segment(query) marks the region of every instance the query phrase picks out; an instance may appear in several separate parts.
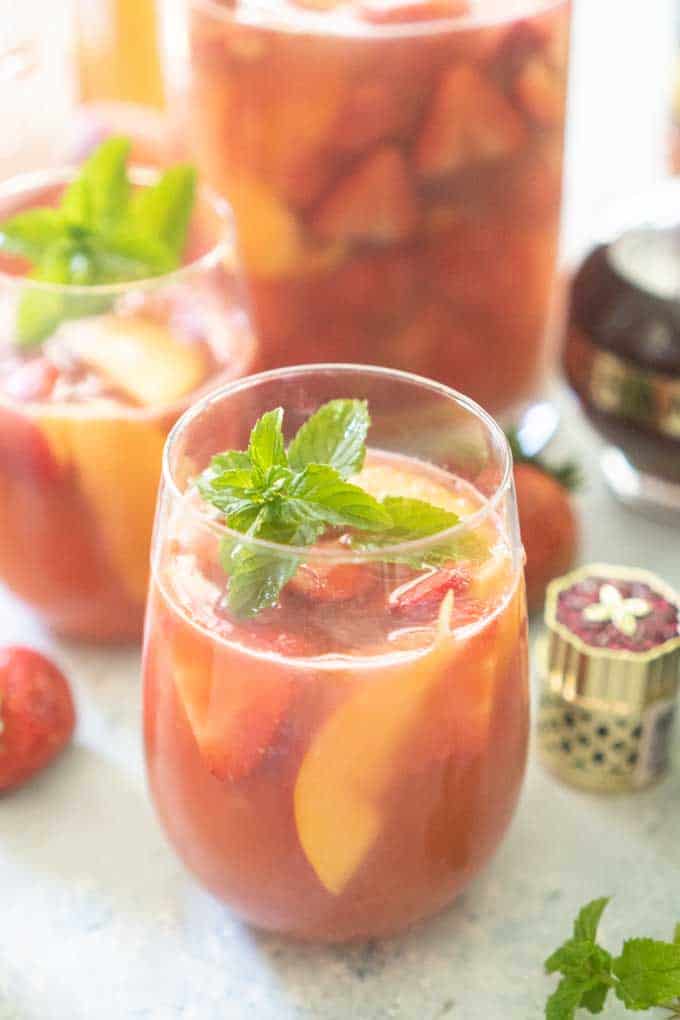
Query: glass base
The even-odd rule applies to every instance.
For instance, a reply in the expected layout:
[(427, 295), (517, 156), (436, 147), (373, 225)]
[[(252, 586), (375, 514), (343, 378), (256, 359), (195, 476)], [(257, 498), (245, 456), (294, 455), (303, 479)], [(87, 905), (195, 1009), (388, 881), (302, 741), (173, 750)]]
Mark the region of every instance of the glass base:
[(623, 452), (616, 447), (608, 446), (601, 455), (600, 464), (607, 485), (616, 498), (625, 505), (646, 516), (671, 524), (680, 525), (680, 485), (638, 471), (630, 462)]

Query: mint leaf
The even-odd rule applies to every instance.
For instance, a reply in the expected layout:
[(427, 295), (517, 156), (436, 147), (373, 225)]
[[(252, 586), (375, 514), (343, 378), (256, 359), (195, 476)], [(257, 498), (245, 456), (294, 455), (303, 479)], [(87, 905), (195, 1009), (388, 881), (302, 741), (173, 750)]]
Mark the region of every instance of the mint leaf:
[(39, 261), (51, 245), (63, 236), (65, 223), (62, 211), (50, 208), (36, 208), (22, 212), (0, 224), (0, 249), (10, 254), (22, 256), (33, 262)]
[[(594, 990), (599, 990), (599, 983), (596, 978), (582, 980), (572, 977), (563, 977), (555, 991), (547, 1001), (545, 1013), (546, 1020), (574, 1020), (577, 1010), (582, 1004), (585, 996)], [(608, 991), (605, 986), (605, 998)]]
[(75, 226), (83, 229), (89, 229), (92, 225), (92, 212), (89, 188), (85, 179), (81, 176), (74, 179), (63, 192), (60, 205), (60, 210), (71, 227)]
[(296, 557), (256, 547), (244, 542), (229, 550), (226, 566), (229, 574), (228, 591), (228, 604), (232, 612), (239, 617), (253, 617), (263, 609), (272, 607), (277, 604), (281, 590), (292, 577), (297, 569), (299, 561)]
[[(67, 287), (74, 285), (86, 287), (147, 279), (172, 271), (180, 264), (195, 196), (196, 174), (189, 165), (168, 169), (155, 185), (133, 191), (125, 168), (131, 144), (127, 138), (111, 138), (100, 145), (81, 168), (79, 175), (65, 188), (58, 209), (40, 207), (22, 212), (0, 224), (0, 249), (28, 258), (36, 266), (30, 278)], [(20, 299), (17, 315), (16, 340), (22, 347), (42, 342), (66, 319), (101, 313), (111, 307), (114, 296), (101, 294), (88, 297), (66, 291), (57, 294), (28, 287)]]
[(610, 901), (609, 897), (604, 897), (592, 901), (581, 909), (574, 923), (574, 937), (577, 939), (588, 939), (595, 941), (599, 924), (604, 911)]
[(158, 241), (126, 233), (121, 232), (101, 237), (95, 236), (88, 241), (96, 269), (97, 283), (115, 283), (146, 279), (172, 271), (176, 266), (176, 261), (174, 256), (165, 245)]
[(610, 990), (610, 986), (606, 984), (599, 984), (584, 992), (581, 1001), (581, 1007), (586, 1009), (592, 1014), (600, 1014), (604, 1008), (608, 994)]
[(82, 166), (80, 174), (82, 196), (80, 200), (83, 210), (86, 210), (86, 217), (75, 222), (91, 226), (95, 231), (106, 232), (113, 230), (120, 222), (126, 210), (130, 193), (130, 184), (127, 176), (126, 163), (131, 147), (129, 139), (122, 137), (112, 137), (102, 142)]
[(457, 514), (420, 500), (411, 498), (386, 496), (382, 501), (382, 505), (389, 515), (392, 523), (390, 528), (381, 534), (380, 541), (386, 544), (415, 540), (432, 536), (456, 525), (460, 519)]
[(266, 413), (257, 421), (250, 434), (248, 453), (252, 465), (263, 473), (273, 466), (287, 464), (282, 429), (283, 409), (279, 407)]
[[(238, 615), (255, 615), (262, 607), (275, 605), (281, 590), (300, 562), (300, 553), (252, 546), (252, 538), (266, 539), (278, 545), (304, 547), (313, 544), (329, 528), (356, 529), (358, 547), (380, 551), (384, 544), (439, 534), (459, 521), (455, 514), (416, 499), (388, 497), (381, 503), (360, 487), (347, 481), (335, 465), (351, 475), (366, 457), (364, 441), (369, 420), (365, 401), (337, 400), (326, 404), (301, 427), (286, 454), (282, 427), (284, 412), (280, 407), (264, 413), (251, 430), (247, 451), (226, 451), (215, 456), (196, 481), (200, 496), (222, 513), (230, 529), (247, 535), (243, 542), (233, 535), (223, 537), (221, 560), (229, 578), (228, 606)], [(427, 553), (427, 559), (451, 559), (470, 537), (468, 553), (489, 554), (484, 542), (475, 545), (471, 536), (456, 536), (455, 541), (443, 542)], [(306, 462), (307, 457), (328, 456), (335, 464)], [(389, 554), (390, 560), (411, 562), (406, 557)], [(417, 565), (421, 566), (423, 557), (419, 555)]]
[(358, 472), (362, 467), (365, 455), (365, 441), (370, 423), (367, 402), (363, 400), (347, 399), (335, 399), (321, 406), (298, 430), (288, 449), (288, 462), (293, 469), (300, 471), (310, 464), (326, 465), (334, 468), (343, 480)]
[(248, 453), (241, 451), (226, 451), (226, 452), (214, 455), (211, 460), (210, 471), (215, 472), (239, 468), (243, 468), (247, 469), (252, 467), (251, 461)]
[(391, 526), (391, 518), (378, 501), (364, 490), (343, 480), (335, 469), (327, 465), (311, 464), (292, 480), (288, 495), (295, 501), (304, 515), (332, 526), (356, 527), (368, 531), (383, 530)]
[(131, 203), (132, 219), (137, 229), (146, 237), (152, 237), (163, 243), (174, 256), (176, 261), (180, 260), (185, 244), (196, 192), (196, 173), (194, 168), (188, 165), (177, 165), (167, 170), (156, 184), (136, 192)]
[[(369, 552), (379, 552), (383, 547), (430, 537), (450, 528), (459, 522), (459, 517), (454, 513), (417, 499), (389, 496), (384, 498), (381, 504), (391, 517), (392, 526), (378, 534), (352, 536), (352, 544), (354, 548)], [(441, 565), (463, 559), (482, 563), (489, 555), (489, 546), (487, 541), (474, 532), (465, 531), (454, 537), (432, 545), (416, 554), (409, 552), (390, 552), (385, 558), (392, 562), (409, 564), (417, 568)]]
[(619, 980), (616, 990), (617, 995), (630, 1010), (642, 1010), (667, 1003), (680, 995), (680, 945), (658, 941), (648, 938), (629, 939), (624, 944), (622, 954), (612, 964), (613, 972)]

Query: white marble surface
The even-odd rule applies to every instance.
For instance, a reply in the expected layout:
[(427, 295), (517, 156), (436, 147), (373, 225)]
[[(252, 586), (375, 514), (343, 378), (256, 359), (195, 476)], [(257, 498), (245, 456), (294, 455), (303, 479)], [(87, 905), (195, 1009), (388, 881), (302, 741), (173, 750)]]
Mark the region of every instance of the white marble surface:
[[(74, 744), (55, 768), (0, 804), (0, 1020), (347, 1020), (440, 1020), (529, 1020), (539, 1016), (552, 983), (542, 975), (541, 960), (567, 932), (575, 909), (589, 898), (611, 892), (615, 897), (602, 931), (615, 946), (625, 934), (643, 932), (666, 938), (680, 916), (680, 734), (675, 737), (675, 769), (667, 780), (646, 794), (608, 799), (581, 794), (556, 784), (532, 760), (521, 804), (509, 835), (492, 865), (452, 909), (405, 937), (351, 950), (302, 947), (248, 930), (192, 882), (166, 846), (146, 794), (141, 753), (138, 655), (134, 651), (104, 653), (54, 642), (0, 588), (0, 640), (31, 643), (52, 653), (73, 680), (80, 719)], [(578, 18), (566, 246), (573, 251), (586, 235), (590, 214), (608, 191), (646, 183), (659, 175), (658, 144), (670, 0), (582, 0)], [(566, 396), (562, 445), (580, 452), (588, 482), (580, 498), (584, 525), (582, 556), (646, 565), (680, 586), (680, 533), (627, 514), (606, 495), (596, 469), (597, 442)], [(607, 1017), (625, 1015), (613, 1004)]]

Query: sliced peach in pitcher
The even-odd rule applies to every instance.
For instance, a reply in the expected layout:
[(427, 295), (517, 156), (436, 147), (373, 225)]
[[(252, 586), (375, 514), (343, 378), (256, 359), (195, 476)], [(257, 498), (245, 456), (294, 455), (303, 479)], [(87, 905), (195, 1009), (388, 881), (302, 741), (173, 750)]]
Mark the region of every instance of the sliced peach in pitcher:
[(460, 65), (452, 68), (444, 74), (435, 93), (431, 107), (416, 144), (415, 157), (417, 169), (426, 177), (438, 177), (447, 175), (469, 165), (497, 160), (512, 155), (522, 144), (526, 136), (526, 130), (521, 117), (500, 90), (477, 69), (470, 65)]
[(301, 231), (295, 216), (275, 194), (258, 180), (242, 176), (230, 181), (229, 194), (237, 222), (238, 245), (246, 267), (254, 273), (264, 276), (279, 276), (295, 271), (303, 253)]
[(311, 222), (312, 228), (319, 236), (334, 240), (385, 243), (398, 241), (408, 236), (415, 226), (418, 214), (415, 191), (405, 159), (396, 146), (383, 145), (360, 161), (317, 208)]
[(151, 422), (120, 416), (120, 408), (112, 402), (92, 401), (85, 405), (46, 404), (33, 407), (34, 415), (44, 433), (57, 460), (73, 469), (78, 487), (92, 509), (103, 548), (129, 595), (142, 603), (146, 593), (148, 573), (148, 552), (155, 509), (156, 489), (159, 477), (164, 441), (164, 433)]
[(376, 675), (364, 674), (361, 685), (329, 718), (315, 735), (300, 767), (294, 791), (294, 809), (298, 836), (305, 855), (323, 886), (334, 895), (339, 895), (352, 879), (379, 836), (383, 822), (381, 802), (396, 777), (397, 757), (418, 725), (429, 694), (441, 680), (444, 672), (455, 667), (456, 642), (442, 633), (433, 649), (402, 666), (376, 670)]
[(209, 642), (199, 642), (182, 627), (171, 633), (170, 640), (175, 684), (200, 751), (209, 770), (218, 780), (236, 782), (250, 775), (265, 755), (294, 695), (293, 678), (278, 666), (273, 666), (264, 659), (244, 654), (240, 662), (238, 654), (231, 652), (224, 655)]
[(544, 127), (560, 127), (565, 116), (566, 81), (560, 73), (550, 66), (548, 62), (539, 55), (530, 59), (521, 70), (514, 84), (514, 92), (521, 107), (535, 122)]
[(171, 405), (199, 386), (205, 377), (206, 366), (200, 345), (183, 342), (175, 337), (170, 330), (157, 322), (138, 315), (115, 315), (111, 314), (73, 321), (63, 326), (58, 339), (58, 344), (138, 403), (147, 406)]

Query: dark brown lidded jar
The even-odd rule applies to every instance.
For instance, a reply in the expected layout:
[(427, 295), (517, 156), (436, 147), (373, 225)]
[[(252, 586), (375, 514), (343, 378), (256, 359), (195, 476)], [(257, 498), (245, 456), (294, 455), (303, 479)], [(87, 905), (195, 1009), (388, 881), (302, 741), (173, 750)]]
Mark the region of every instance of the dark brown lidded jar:
[(606, 238), (595, 246), (575, 274), (571, 293), (564, 358), (566, 374), (592, 424), (612, 444), (603, 454), (602, 465), (608, 484), (620, 499), (641, 509), (662, 508), (680, 524), (680, 181), (673, 181), (627, 205), (624, 212), (609, 217), (617, 226), (606, 231)]
[(548, 588), (545, 617), (547, 631), (540, 640), (538, 649), (541, 695), (538, 724), (539, 754), (544, 764), (565, 781), (587, 789), (613, 792), (643, 788), (662, 776), (668, 766), (668, 752), (680, 678), (680, 600), (676, 592), (647, 570), (592, 563), (555, 580)]

